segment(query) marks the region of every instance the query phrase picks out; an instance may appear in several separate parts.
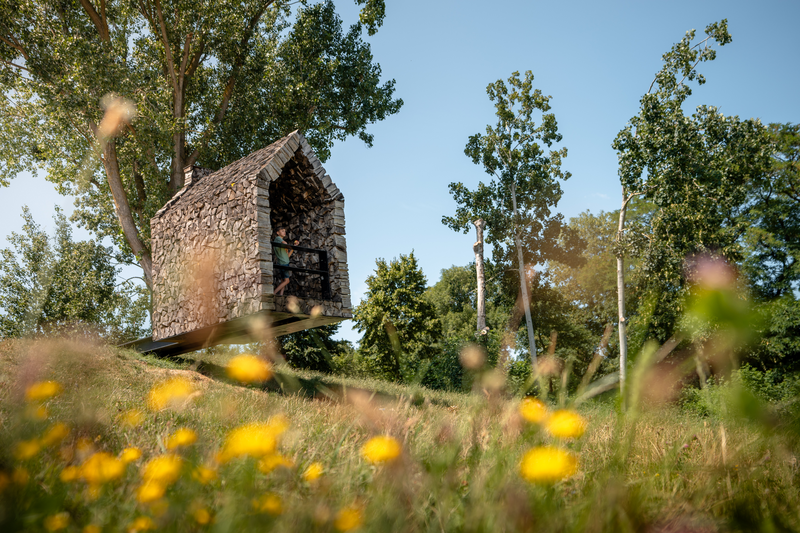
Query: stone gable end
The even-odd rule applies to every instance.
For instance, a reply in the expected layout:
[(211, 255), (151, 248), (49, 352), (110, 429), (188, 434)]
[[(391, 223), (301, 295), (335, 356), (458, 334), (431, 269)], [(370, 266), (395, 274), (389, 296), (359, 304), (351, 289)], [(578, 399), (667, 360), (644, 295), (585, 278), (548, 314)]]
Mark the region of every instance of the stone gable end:
[[(317, 306), (324, 316), (344, 319), (352, 317), (346, 250), (343, 196), (327, 174), (302, 134), (296, 132), (215, 172), (195, 167), (186, 169), (186, 184), (151, 220), (153, 264), (153, 341), (159, 340), (260, 312), (291, 313), (287, 306), (289, 295), (298, 297), (302, 314)], [(273, 295), (278, 273), (273, 267), (273, 242), (278, 227), (287, 227), (287, 241), (300, 240), (299, 246), (326, 251), (330, 285), (329, 297), (323, 292), (321, 275), (292, 271), (292, 281), (281, 298)], [(319, 269), (317, 254), (295, 251), (291, 258), (291, 266), (313, 269)]]

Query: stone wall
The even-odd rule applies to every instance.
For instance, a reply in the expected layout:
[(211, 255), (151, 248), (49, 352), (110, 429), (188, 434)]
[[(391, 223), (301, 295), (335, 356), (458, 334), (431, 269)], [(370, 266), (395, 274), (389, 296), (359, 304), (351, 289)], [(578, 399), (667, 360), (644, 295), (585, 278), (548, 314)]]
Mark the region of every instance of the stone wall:
[[(273, 242), (277, 226), (287, 226), (289, 243), (298, 238), (300, 246), (327, 250), (332, 297), (323, 300), (319, 275), (292, 272), (292, 281), (284, 294), (300, 298), (301, 312), (308, 314), (317, 305), (325, 316), (347, 318), (352, 317), (348, 276), (344, 222), (344, 199), (301, 134), (294, 132), (279, 141), (215, 172), (197, 168), (187, 169), (186, 185), (151, 220), (154, 289), (153, 338), (157, 340), (261, 311), (288, 312), (286, 297), (274, 297)], [(317, 254), (294, 252), (290, 265), (318, 269)]]

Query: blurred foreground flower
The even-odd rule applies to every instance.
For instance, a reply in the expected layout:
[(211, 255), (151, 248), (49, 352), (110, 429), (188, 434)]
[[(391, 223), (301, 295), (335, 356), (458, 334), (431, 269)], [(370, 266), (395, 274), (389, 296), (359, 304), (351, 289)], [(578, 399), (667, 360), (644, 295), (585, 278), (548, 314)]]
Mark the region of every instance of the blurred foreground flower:
[(558, 448), (549, 446), (547, 447), (537, 447), (526, 452), (520, 464), (520, 475), (527, 481), (535, 483), (553, 483), (573, 475), (577, 471), (578, 459), (574, 454)]
[(209, 524), (212, 520), (212, 516), (208, 509), (204, 508), (199, 508), (194, 510), (192, 514), (194, 519), (197, 523), (201, 525), (205, 525)]
[(188, 379), (181, 377), (174, 377), (155, 385), (150, 391), (148, 397), (148, 407), (154, 411), (160, 411), (166, 408), (178, 408), (183, 406), (191, 394), (195, 393), (195, 387)]
[(175, 482), (179, 478), (183, 464), (183, 460), (180, 456), (172, 454), (167, 454), (156, 457), (147, 462), (142, 471), (142, 478), (145, 483), (154, 483), (162, 485), (169, 485)]
[(52, 425), (44, 434), (41, 441), (44, 446), (52, 446), (59, 443), (68, 436), (70, 431), (68, 426), (64, 422), (59, 422)]
[(64, 529), (68, 526), (70, 521), (70, 517), (69, 513), (65, 512), (61, 512), (54, 515), (48, 516), (44, 521), (44, 525), (46, 530), (52, 532)]
[(361, 449), (361, 455), (369, 462), (373, 464), (378, 464), (391, 462), (395, 460), (400, 456), (402, 449), (400, 443), (395, 439), (389, 436), (378, 436), (368, 440)]
[(276, 516), (282, 514), (283, 510), (283, 506), (281, 498), (277, 494), (271, 493), (267, 493), (252, 501), (253, 508), (258, 512), (267, 513)]
[(106, 452), (97, 452), (90, 456), (80, 467), (80, 478), (87, 482), (92, 493), (97, 494), (101, 485), (119, 478), (123, 475), (125, 466), (123, 462)]
[(261, 359), (251, 355), (242, 355), (234, 357), (230, 360), (226, 368), (226, 372), (228, 376), (240, 382), (248, 384), (259, 383), (266, 381), (271, 378), (272, 374), (270, 365)]
[(63, 391), (63, 387), (56, 381), (45, 381), (41, 382), (36, 382), (28, 387), (25, 392), (25, 399), (28, 401), (43, 401), (53, 397), (59, 394)]
[(120, 459), (123, 463), (127, 464), (135, 461), (141, 458), (142, 454), (141, 450), (135, 447), (128, 447), (123, 450), (120, 455)]
[(152, 519), (146, 516), (140, 516), (135, 519), (129, 526), (127, 530), (128, 533), (137, 533), (143, 531), (152, 530), (157, 529)]
[(266, 423), (251, 423), (232, 430), (227, 436), (222, 448), (216, 459), (223, 464), (234, 458), (245, 456), (260, 458), (275, 451), (280, 437), (288, 427), (288, 422), (283, 416), (275, 416)]
[(533, 423), (540, 424), (547, 418), (549, 411), (546, 405), (540, 400), (526, 396), (521, 402), (519, 406), (519, 414), (527, 421)]
[(258, 463), (258, 467), (261, 472), (268, 474), (278, 467), (291, 468), (295, 465), (291, 460), (278, 453), (269, 453), (262, 458)]
[(190, 428), (180, 428), (166, 439), (165, 446), (168, 450), (173, 450), (177, 448), (189, 446), (196, 442), (197, 438), (197, 434)]
[(163, 484), (153, 481), (139, 486), (136, 492), (136, 498), (139, 503), (145, 504), (149, 504), (159, 500), (165, 495), (166, 488)]
[(37, 439), (33, 439), (17, 443), (14, 453), (14, 457), (18, 460), (24, 461), (33, 458), (38, 454), (42, 447), (40, 441)]
[(318, 462), (314, 462), (309, 465), (303, 473), (302, 476), (303, 479), (308, 482), (314, 482), (323, 475), (324, 469), (322, 464)]
[(334, 527), (338, 530), (344, 532), (350, 531), (360, 527), (363, 523), (363, 514), (360, 508), (354, 506), (350, 506), (342, 509), (338, 512), (334, 521)]
[(198, 466), (193, 473), (193, 478), (202, 484), (207, 484), (217, 479), (217, 473), (215, 469), (204, 466)]
[(584, 434), (586, 426), (586, 420), (578, 414), (573, 411), (561, 409), (554, 412), (546, 421), (545, 426), (547, 432), (553, 436), (560, 438), (579, 438)]
[(59, 476), (61, 481), (66, 483), (74, 481), (78, 479), (81, 475), (79, 467), (75, 466), (66, 466), (62, 471)]

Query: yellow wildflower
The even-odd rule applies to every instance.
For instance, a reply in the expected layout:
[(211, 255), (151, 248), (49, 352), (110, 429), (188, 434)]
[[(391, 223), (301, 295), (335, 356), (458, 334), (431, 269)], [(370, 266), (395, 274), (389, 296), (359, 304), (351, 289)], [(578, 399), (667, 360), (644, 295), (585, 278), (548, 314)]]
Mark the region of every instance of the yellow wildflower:
[(258, 463), (258, 467), (261, 472), (268, 474), (278, 467), (291, 468), (295, 465), (291, 460), (278, 453), (269, 453), (262, 458)]
[(80, 468), (80, 477), (94, 487), (121, 477), (124, 472), (124, 463), (107, 452), (97, 452), (84, 461)]
[(12, 473), (11, 480), (16, 484), (21, 486), (27, 484), (30, 479), (30, 475), (28, 471), (24, 468), (16, 468)]
[(389, 436), (378, 436), (368, 440), (361, 449), (361, 455), (369, 462), (373, 464), (378, 464), (391, 462), (397, 459), (400, 455), (402, 450), (399, 442), (395, 439)]
[(342, 509), (338, 512), (334, 521), (334, 527), (338, 530), (344, 532), (350, 531), (360, 527), (363, 523), (363, 514), (360, 508), (354, 506), (350, 506)]
[(264, 382), (271, 378), (272, 374), (271, 367), (267, 362), (252, 355), (241, 355), (233, 358), (229, 361), (226, 370), (228, 376), (240, 382), (248, 384)]
[(61, 481), (66, 483), (71, 482), (77, 480), (80, 476), (81, 470), (76, 466), (66, 466), (62, 471), (60, 475)]
[(25, 399), (28, 401), (43, 401), (53, 397), (59, 394), (63, 391), (63, 387), (56, 381), (44, 381), (40, 382), (37, 382), (26, 388), (25, 395)]
[(253, 508), (258, 512), (265, 512), (274, 516), (282, 514), (283, 510), (283, 506), (281, 498), (277, 494), (271, 493), (267, 493), (252, 501)]
[(146, 516), (140, 516), (135, 519), (129, 526), (127, 530), (128, 533), (137, 533), (143, 531), (157, 529), (152, 519)]
[(126, 411), (121, 414), (119, 418), (122, 425), (132, 428), (139, 426), (143, 422), (144, 418), (144, 413), (139, 409), (134, 408)]
[(188, 379), (181, 377), (175, 377), (164, 381), (154, 386), (150, 391), (148, 395), (148, 407), (154, 411), (160, 411), (167, 408), (175, 408), (183, 406), (191, 394), (195, 392), (195, 387)]
[(205, 485), (217, 479), (217, 473), (214, 469), (204, 466), (198, 466), (193, 473), (193, 478)]
[(52, 532), (60, 530), (65, 528), (69, 525), (70, 517), (69, 513), (65, 512), (61, 512), (54, 515), (48, 516), (44, 521), (44, 526), (46, 530)]
[(120, 460), (125, 464), (127, 464), (136, 461), (141, 458), (142, 454), (141, 450), (135, 447), (126, 447), (120, 454)]
[(15, 448), (14, 455), (17, 460), (27, 460), (36, 456), (42, 448), (41, 443), (37, 438), (25, 441), (18, 442)]
[(537, 483), (553, 483), (572, 475), (577, 471), (578, 460), (575, 455), (567, 451), (551, 446), (533, 448), (525, 454), (520, 464), (520, 474), (527, 481)]
[(539, 424), (543, 422), (548, 417), (548, 407), (540, 400), (529, 397), (525, 397), (519, 405), (519, 413), (528, 422)]
[(573, 411), (567, 410), (557, 410), (549, 417), (545, 424), (546, 431), (553, 436), (560, 438), (578, 438), (582, 436), (585, 431), (586, 425), (585, 419)]
[(83, 528), (82, 533), (101, 533), (102, 531), (101, 527), (97, 525), (93, 524), (88, 524)]
[(289, 424), (283, 416), (272, 417), (267, 423), (254, 423), (245, 425), (235, 429), (229, 433), (217, 458), (221, 463), (225, 463), (236, 457), (248, 456), (259, 458), (271, 453), (275, 452), (280, 437), (287, 428)]
[(197, 435), (191, 428), (180, 428), (171, 435), (165, 440), (165, 445), (168, 450), (173, 450), (177, 448), (189, 446), (197, 441)]
[(198, 524), (202, 525), (206, 525), (210, 523), (212, 519), (211, 513), (205, 508), (197, 508), (192, 514), (194, 519)]
[(144, 504), (148, 504), (158, 500), (164, 496), (166, 488), (163, 484), (152, 481), (144, 484), (138, 487), (136, 494), (137, 501)]
[(183, 460), (180, 456), (172, 454), (167, 454), (156, 457), (150, 460), (144, 467), (142, 475), (143, 480), (147, 483), (153, 482), (165, 485), (169, 485), (175, 482), (179, 477), (183, 464)]
[(308, 482), (314, 482), (323, 475), (324, 469), (322, 464), (318, 462), (312, 462), (306, 469), (303, 473), (302, 476), (303, 479)]
[(44, 446), (52, 446), (59, 443), (69, 435), (70, 429), (64, 422), (59, 422), (52, 425), (44, 434), (41, 441)]

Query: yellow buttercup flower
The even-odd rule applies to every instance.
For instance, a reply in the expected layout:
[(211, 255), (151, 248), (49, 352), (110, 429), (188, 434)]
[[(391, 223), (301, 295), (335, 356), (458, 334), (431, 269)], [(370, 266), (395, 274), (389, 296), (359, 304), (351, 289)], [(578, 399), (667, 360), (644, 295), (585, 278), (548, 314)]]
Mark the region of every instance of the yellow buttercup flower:
[(373, 464), (378, 464), (391, 462), (397, 459), (400, 455), (402, 451), (400, 443), (395, 439), (389, 436), (378, 436), (368, 440), (361, 449), (361, 455), (369, 462)]
[(30, 481), (30, 475), (26, 468), (16, 468), (12, 473), (11, 478), (14, 483), (21, 486), (25, 485)]
[(577, 471), (578, 459), (574, 454), (556, 447), (547, 446), (531, 449), (525, 454), (520, 464), (520, 475), (527, 481), (535, 483), (553, 483), (573, 475)]
[(197, 508), (192, 514), (194, 519), (198, 524), (202, 525), (206, 525), (210, 523), (212, 519), (211, 513), (205, 508)]
[(205, 485), (217, 479), (217, 473), (214, 469), (203, 466), (198, 466), (193, 473), (193, 478)]
[(25, 399), (28, 401), (43, 401), (51, 398), (59, 394), (63, 391), (63, 387), (56, 381), (43, 381), (41, 382), (37, 382), (26, 388), (25, 395)]
[(252, 501), (253, 508), (258, 512), (267, 513), (276, 516), (282, 514), (283, 510), (283, 506), (281, 498), (277, 494), (271, 493), (267, 493)]
[(547, 418), (549, 411), (546, 405), (540, 400), (526, 396), (521, 402), (519, 406), (519, 414), (527, 421), (533, 423), (540, 424)]
[(172, 454), (167, 454), (156, 457), (147, 462), (143, 469), (142, 478), (146, 484), (153, 482), (158, 484), (169, 485), (175, 482), (179, 478), (183, 464), (183, 460), (180, 456)]
[(164, 381), (154, 386), (150, 391), (148, 395), (148, 407), (154, 411), (160, 411), (167, 408), (177, 408), (183, 406), (191, 394), (195, 393), (195, 387), (188, 379), (181, 377), (175, 377)]
[(182, 447), (189, 446), (196, 442), (197, 438), (197, 434), (192, 429), (186, 428), (180, 428), (166, 439), (165, 446), (168, 450), (173, 450)]
[(231, 359), (226, 367), (226, 371), (229, 377), (245, 384), (260, 383), (266, 381), (271, 378), (272, 374), (271, 367), (267, 362), (252, 355), (240, 355)]
[(98, 525), (92, 524), (88, 524), (83, 528), (82, 533), (101, 533), (102, 529)]
[(124, 463), (107, 452), (96, 452), (84, 461), (80, 468), (80, 477), (91, 485), (97, 486), (121, 477), (124, 472)]
[(50, 427), (45, 433), (42, 438), (41, 441), (44, 446), (52, 446), (59, 443), (69, 435), (70, 429), (64, 422), (58, 422)]
[(127, 530), (128, 533), (138, 533), (142, 531), (151, 530), (157, 529), (152, 519), (146, 516), (140, 516), (135, 519), (129, 526)]
[(68, 483), (76, 480), (80, 478), (81, 473), (80, 468), (76, 466), (66, 466), (62, 471), (59, 476), (62, 482)]
[(314, 482), (323, 475), (324, 469), (322, 464), (318, 462), (312, 462), (306, 469), (303, 473), (302, 476), (303, 479), (308, 482)]
[(164, 496), (166, 488), (163, 484), (153, 481), (139, 486), (136, 492), (136, 498), (139, 503), (148, 504), (158, 500)]
[(258, 467), (261, 472), (268, 474), (278, 467), (291, 468), (295, 465), (291, 460), (278, 453), (269, 453), (259, 460)]
[(48, 516), (44, 521), (44, 525), (46, 530), (52, 532), (64, 529), (68, 526), (70, 521), (70, 517), (69, 513), (65, 512), (61, 512), (54, 515)]
[(119, 418), (120, 422), (125, 426), (133, 428), (139, 426), (143, 422), (144, 418), (144, 413), (139, 409), (134, 408), (126, 411), (121, 414)]
[(27, 460), (36, 456), (42, 448), (41, 442), (37, 439), (33, 439), (17, 443), (14, 453), (14, 457), (18, 460)]
[(557, 410), (549, 417), (545, 424), (546, 431), (553, 436), (560, 438), (579, 438), (584, 434), (586, 426), (586, 420), (578, 414), (573, 411), (567, 410)]
[(360, 527), (363, 523), (363, 514), (360, 508), (354, 506), (350, 506), (342, 509), (338, 512), (334, 521), (334, 527), (338, 530), (344, 532), (350, 531)]
[(141, 458), (142, 454), (141, 450), (135, 447), (128, 447), (123, 450), (120, 455), (120, 460), (125, 464), (127, 464), (136, 461)]
[(238, 427), (229, 433), (217, 458), (221, 463), (225, 463), (234, 458), (245, 456), (259, 458), (271, 453), (275, 453), (280, 437), (288, 427), (288, 423), (284, 417), (278, 416), (265, 423), (253, 423)]

